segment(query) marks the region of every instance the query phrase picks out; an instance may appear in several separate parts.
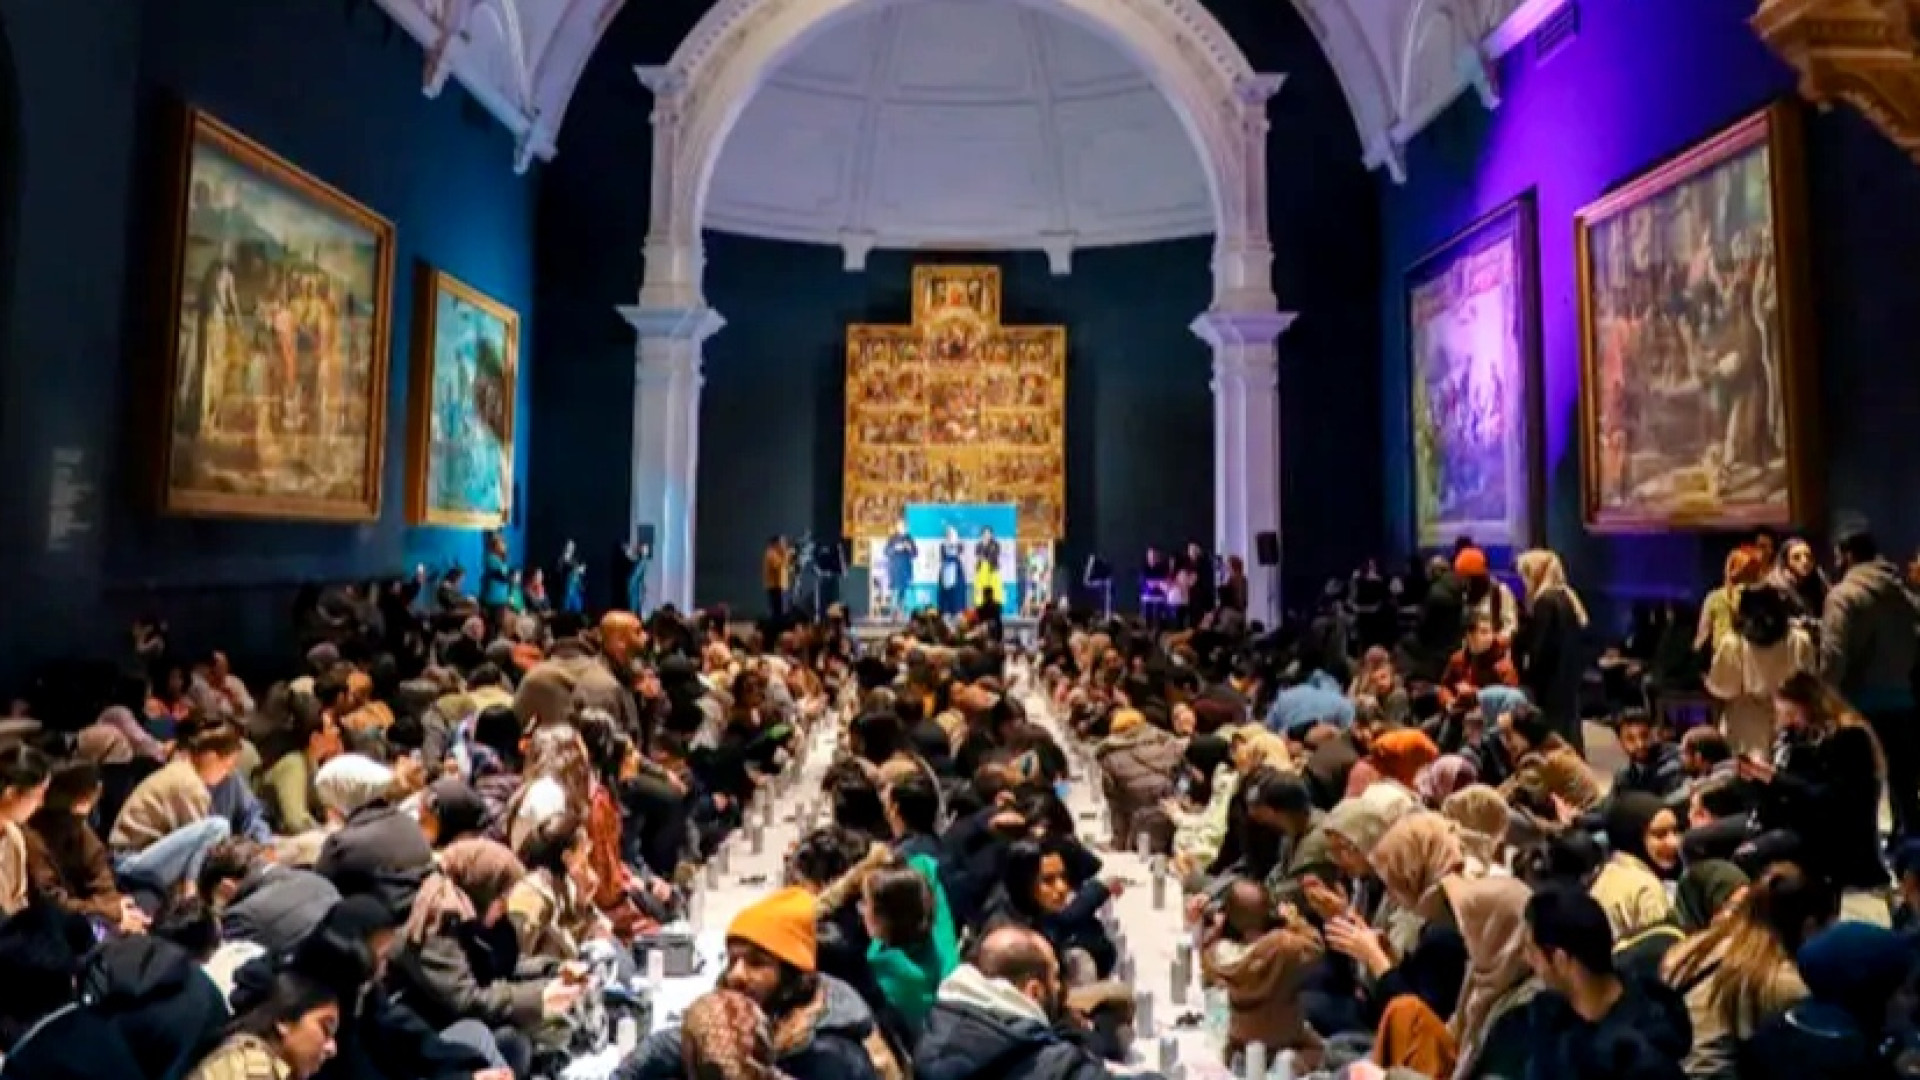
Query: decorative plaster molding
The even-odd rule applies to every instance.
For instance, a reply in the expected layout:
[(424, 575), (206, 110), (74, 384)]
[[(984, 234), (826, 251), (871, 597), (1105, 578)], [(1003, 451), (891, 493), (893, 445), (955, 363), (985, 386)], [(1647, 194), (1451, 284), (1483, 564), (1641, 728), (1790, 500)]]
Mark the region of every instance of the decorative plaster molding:
[(617, 310), (636, 331), (642, 340), (660, 340), (685, 341), (700, 344), (725, 326), (725, 319), (713, 309), (703, 306), (684, 308), (661, 308), (641, 306), (622, 306)]
[(848, 272), (864, 272), (868, 255), (875, 245), (876, 237), (873, 233), (842, 230), (839, 234), (839, 243), (843, 251), (843, 269)]
[(1190, 325), (1191, 331), (1218, 350), (1271, 346), (1288, 330), (1298, 317), (1297, 312), (1209, 311), (1195, 318)]
[(1839, 101), (1855, 106), (1901, 149), (1920, 161), (1920, 33), (1915, 32), (1920, 9), (1910, 0), (1763, 0), (1750, 23), (1762, 38), (1800, 73), (1799, 93), (1819, 105)]
[[(1265, 241), (1264, 130), (1257, 150), (1248, 146), (1243, 93), (1277, 86), (1276, 80), (1258, 75), (1200, 0), (1030, 0), (1039, 8), (1102, 30), (1148, 70), (1195, 141), (1206, 172), (1216, 218), (1216, 236), (1227, 241)], [(811, 31), (856, 9), (861, 0), (724, 0), (706, 13), (667, 66), (684, 77), (682, 87), (670, 93), (677, 106), (669, 123), (655, 125), (657, 167), (663, 154), (672, 163), (663, 179), (667, 197), (656, 201), (651, 236), (681, 244), (697, 244), (713, 167), (743, 103)], [(649, 263), (648, 286), (655, 285), (655, 267)]]

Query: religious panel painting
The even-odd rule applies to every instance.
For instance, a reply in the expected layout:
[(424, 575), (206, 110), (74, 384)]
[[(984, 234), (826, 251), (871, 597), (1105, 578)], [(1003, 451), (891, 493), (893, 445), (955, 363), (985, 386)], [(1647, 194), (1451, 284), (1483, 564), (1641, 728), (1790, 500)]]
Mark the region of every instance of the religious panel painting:
[(189, 110), (181, 158), (171, 273), (161, 507), (171, 513), (368, 521), (378, 516), (384, 443), (393, 228), (386, 220), (202, 112)]
[(998, 268), (944, 265), (914, 269), (911, 325), (853, 325), (847, 335), (847, 444), (844, 473), (843, 535), (860, 540), (889, 536), (909, 504), (1012, 504), (1018, 508), (1018, 540), (1051, 541), (1064, 534), (1065, 329), (1057, 326), (1008, 327), (1000, 325), (1000, 277)]
[(1807, 521), (1816, 513), (1809, 470), (1812, 417), (1805, 413), (1812, 362), (1799, 258), (1804, 232), (1798, 112), (1785, 103), (1755, 114), (1578, 213), (1577, 232), (1581, 306), (1583, 489), (1588, 524), (1598, 531), (1784, 526)]
[(408, 512), (412, 523), (487, 529), (503, 527), (511, 519), (515, 463), (515, 409), (518, 380), (519, 318), (516, 312), (442, 272), (423, 264), (417, 273), (415, 331), (410, 398)]
[(1419, 549), (1440, 548), (1466, 534), (1487, 545), (1520, 548), (1536, 542), (1540, 475), (1538, 464), (1538, 319), (1534, 203), (1530, 195), (1488, 215), (1408, 270), (1406, 287), (1412, 450), (1413, 517)]

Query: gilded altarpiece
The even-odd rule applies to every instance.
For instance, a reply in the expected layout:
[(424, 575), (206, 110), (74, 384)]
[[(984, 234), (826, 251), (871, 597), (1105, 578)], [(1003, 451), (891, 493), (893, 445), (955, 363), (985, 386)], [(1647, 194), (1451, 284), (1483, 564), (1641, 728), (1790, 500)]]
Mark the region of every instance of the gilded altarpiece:
[(997, 267), (943, 265), (914, 268), (911, 325), (853, 324), (847, 331), (846, 442), (842, 533), (864, 554), (868, 542), (891, 535), (909, 504), (1005, 504), (1017, 506), (1019, 542), (1048, 543), (1064, 535), (1064, 435), (1066, 334), (1064, 326), (1002, 326), (1001, 321), (1001, 273)]

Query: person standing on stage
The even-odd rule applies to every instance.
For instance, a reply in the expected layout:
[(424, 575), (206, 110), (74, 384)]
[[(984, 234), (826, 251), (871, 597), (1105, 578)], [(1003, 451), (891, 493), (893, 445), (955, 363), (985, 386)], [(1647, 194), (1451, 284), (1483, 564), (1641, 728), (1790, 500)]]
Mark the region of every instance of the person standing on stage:
[(939, 550), (940, 562), (938, 582), (938, 611), (944, 617), (953, 617), (963, 614), (966, 609), (969, 594), (963, 562), (964, 546), (955, 527), (949, 524)]
[(999, 567), (1001, 551), (1000, 546), (991, 529), (983, 527), (975, 548), (976, 570), (973, 586), (974, 606), (982, 605), (990, 592), (996, 601), (1004, 602), (1005, 596)]
[(1157, 547), (1149, 545), (1145, 552), (1141, 575), (1141, 613), (1150, 625), (1157, 627), (1166, 619), (1168, 610), (1168, 588), (1170, 583), (1171, 567), (1163, 558)]
[(1216, 577), (1214, 563), (1198, 541), (1189, 541), (1183, 554), (1177, 561), (1177, 569), (1186, 575), (1188, 625), (1197, 625), (1202, 618), (1214, 609), (1216, 597)]
[(763, 586), (767, 593), (769, 618), (777, 623), (786, 615), (786, 601), (791, 572), (790, 561), (785, 539), (780, 534), (770, 537), (763, 555)]
[(898, 523), (896, 533), (888, 540), (885, 550), (888, 581), (893, 600), (895, 618), (905, 621), (909, 616), (914, 563), (918, 555), (917, 546), (909, 534), (906, 520), (902, 518)]

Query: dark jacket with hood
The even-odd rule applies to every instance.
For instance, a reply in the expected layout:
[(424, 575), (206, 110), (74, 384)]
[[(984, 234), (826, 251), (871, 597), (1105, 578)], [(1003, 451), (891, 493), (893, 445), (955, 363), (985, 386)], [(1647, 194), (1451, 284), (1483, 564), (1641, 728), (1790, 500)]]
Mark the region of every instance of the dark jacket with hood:
[(382, 801), (362, 807), (349, 816), (341, 829), (326, 840), (314, 869), (333, 882), (343, 896), (370, 895), (385, 902), (398, 920), (405, 918), (424, 878), (433, 870), (433, 852), (415, 818)]
[(109, 1020), (139, 1062), (145, 1080), (175, 1080), (186, 1075), (220, 1040), (231, 1015), (219, 988), (185, 949), (165, 939), (145, 935), (112, 940), (99, 948), (85, 966), (80, 980), (81, 994), (95, 1013)]
[(916, 1080), (1104, 1080), (1108, 1072), (1089, 1050), (1051, 1025), (1040, 1008), (1002, 980), (989, 979), (970, 965), (962, 965), (942, 986), (913, 1057)]
[[(791, 1080), (879, 1080), (866, 1046), (878, 1034), (874, 1018), (856, 991), (839, 980), (823, 975), (818, 978), (823, 1007), (810, 1035), (794, 1047), (776, 1047), (775, 1066)], [(649, 1035), (615, 1072), (612, 1080), (680, 1080), (684, 1075), (681, 1030), (669, 1027)]]
[(475, 922), (462, 923), (450, 916), (418, 943), (402, 940), (393, 953), (386, 978), (395, 998), (439, 1031), (463, 1019), (476, 1019), (490, 1026), (532, 1030), (543, 1020), (542, 991), (554, 965), (547, 961), (519, 961), (509, 924), (503, 919), (494, 930)]
[(1692, 1047), (1691, 1022), (1682, 997), (1662, 983), (1629, 980), (1614, 1007), (1597, 1023), (1588, 1023), (1559, 993), (1541, 993), (1530, 1005), (1533, 1053), (1525, 1080), (1683, 1080), (1685, 1075), (1680, 1064)]
[(221, 913), (222, 936), (227, 940), (255, 943), (269, 954), (277, 954), (292, 947), (311, 932), (341, 896), (333, 883), (318, 873), (267, 862), (254, 868), (240, 882), (238, 891)]

